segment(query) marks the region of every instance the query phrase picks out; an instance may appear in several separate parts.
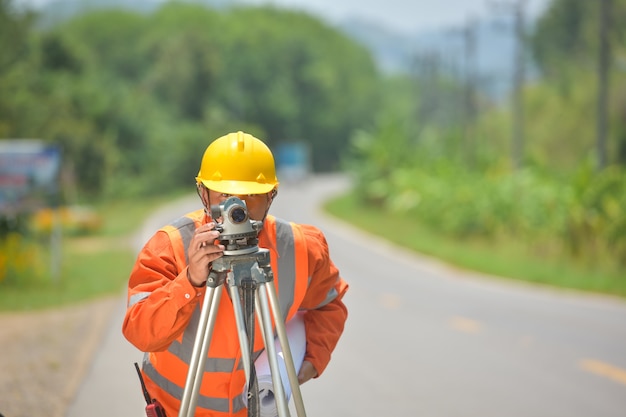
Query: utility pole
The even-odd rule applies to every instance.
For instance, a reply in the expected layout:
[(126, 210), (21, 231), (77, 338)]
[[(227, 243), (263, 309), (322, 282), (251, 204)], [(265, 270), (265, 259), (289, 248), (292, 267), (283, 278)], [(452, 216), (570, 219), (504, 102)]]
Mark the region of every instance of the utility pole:
[(463, 136), (461, 145), (465, 160), (469, 168), (473, 168), (475, 161), (475, 120), (478, 112), (476, 100), (477, 80), (477, 25), (474, 19), (468, 18), (465, 24), (462, 28), (451, 31), (450, 35), (461, 38), (462, 44), (462, 60), (460, 74), (454, 76), (459, 80), (459, 84), (462, 85), (461, 98), (458, 102), (461, 103), (460, 114), (462, 121), (461, 127)]
[(517, 0), (513, 7), (514, 19), (515, 47), (513, 77), (512, 114), (512, 165), (514, 170), (518, 170), (522, 167), (524, 154), (524, 118), (525, 120), (523, 88), (525, 81), (525, 43), (526, 39), (525, 28), (525, 6), (526, 0)]
[(511, 100), (511, 117), (512, 121), (511, 140), (511, 163), (512, 169), (516, 171), (522, 168), (524, 156), (524, 145), (525, 141), (524, 124), (525, 118), (523, 89), (525, 81), (526, 35), (526, 23), (525, 12), (526, 0), (516, 0), (509, 2), (491, 2), (492, 6), (496, 7), (501, 10), (505, 10), (513, 15), (513, 30), (515, 41), (513, 57), (512, 89)]
[(464, 103), (464, 134), (465, 138), (464, 145), (466, 149), (466, 156), (469, 167), (473, 168), (475, 160), (475, 150), (476, 146), (475, 139), (475, 131), (474, 127), (477, 112), (476, 105), (476, 27), (475, 21), (469, 20), (463, 30), (465, 62), (464, 69), (465, 78), (464, 93), (465, 98)]
[(611, 53), (609, 36), (611, 23), (610, 17), (612, 6), (612, 0), (600, 0), (599, 5), (599, 18), (598, 22), (599, 28), (598, 80), (597, 103), (597, 131), (596, 136), (597, 158), (597, 168), (599, 171), (605, 168), (607, 164), (607, 151), (606, 140), (608, 128), (608, 92), (609, 86)]
[(439, 86), (441, 57), (437, 51), (424, 51), (416, 55), (414, 59), (414, 65), (415, 77), (420, 91), (417, 112), (418, 125), (436, 124), (438, 108), (441, 104)]

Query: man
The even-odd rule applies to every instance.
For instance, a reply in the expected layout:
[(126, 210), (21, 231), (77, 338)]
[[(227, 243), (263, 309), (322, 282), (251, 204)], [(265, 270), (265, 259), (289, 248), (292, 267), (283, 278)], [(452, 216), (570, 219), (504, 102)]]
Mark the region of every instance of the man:
[[(321, 231), (313, 226), (290, 223), (268, 214), (278, 186), (272, 152), (262, 141), (248, 134), (237, 132), (218, 138), (206, 149), (196, 181), (196, 187), (204, 208), (185, 215), (157, 232), (146, 244), (139, 254), (128, 283), (128, 308), (123, 325), (124, 336), (140, 350), (145, 352), (142, 373), (151, 396), (161, 403), (169, 417), (177, 416), (184, 387), (211, 263), (223, 255), (224, 248), (217, 240), (219, 235), (209, 209), (230, 196), (236, 196), (245, 201), (250, 219), (263, 221), (258, 246), (270, 250), (271, 265), (283, 315), (287, 321), (303, 310), (306, 336), (306, 353), (297, 378), (301, 384), (320, 375), (324, 370), (343, 331), (348, 311), (341, 300), (348, 288), (330, 258), (327, 243)], [(221, 297), (198, 400), (197, 416), (247, 416), (244, 394), (246, 384), (232, 303), (229, 297)], [(260, 352), (264, 347), (261, 338), (255, 337), (254, 352)]]

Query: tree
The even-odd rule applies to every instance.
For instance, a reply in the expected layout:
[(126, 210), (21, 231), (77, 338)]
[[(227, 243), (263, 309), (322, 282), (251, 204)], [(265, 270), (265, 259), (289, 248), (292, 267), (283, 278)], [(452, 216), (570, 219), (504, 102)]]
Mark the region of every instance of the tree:
[(223, 52), (223, 72), (220, 78), (219, 102), (223, 103), (234, 119), (257, 124), (263, 128), (269, 141), (302, 140), (310, 142), (313, 153), (313, 162), (316, 169), (337, 169), (340, 154), (346, 149), (349, 136), (354, 129), (368, 123), (377, 108), (377, 87), (380, 81), (372, 58), (364, 48), (310, 16), (299, 12), (282, 11), (274, 8), (246, 9), (235, 9), (225, 17), (228, 36)]
[(558, 83), (561, 94), (568, 97), (581, 88), (581, 80), (588, 80), (592, 74), (597, 82), (585, 92), (590, 101), (596, 101), (596, 129), (595, 134), (597, 167), (601, 169), (613, 162), (626, 163), (620, 150), (626, 148), (626, 140), (620, 132), (624, 131), (626, 122), (620, 115), (626, 111), (626, 80), (619, 76), (611, 77), (619, 74), (617, 66), (619, 61), (611, 58), (626, 55), (626, 26), (616, 23), (626, 21), (626, 0), (596, 1), (554, 0), (545, 14), (539, 21), (532, 39), (533, 53), (540, 68), (548, 81)]
[(18, 110), (20, 106), (15, 104), (20, 103), (24, 96), (23, 91), (33, 75), (32, 70), (32, 46), (30, 39), (34, 16), (31, 12), (18, 9), (16, 5), (10, 0), (0, 0), (0, 137), (8, 137), (15, 136), (20, 125), (25, 124), (29, 116)]
[[(109, 192), (133, 192), (159, 184), (160, 189), (189, 183), (200, 160), (198, 153), (214, 138), (234, 130), (246, 130), (264, 139), (272, 145), (284, 140), (302, 140), (311, 144), (315, 169), (336, 169), (353, 130), (369, 123), (378, 107), (377, 95), (380, 81), (372, 58), (364, 48), (308, 14), (265, 7), (244, 7), (218, 11), (198, 4), (168, 2), (150, 15), (123, 10), (101, 10), (79, 15), (56, 26), (35, 30), (6, 7), (7, 1), (3, 0), (0, 19), (10, 18), (21, 31), (28, 54), (19, 56), (6, 72), (0, 71), (0, 134), (22, 137), (41, 137), (62, 146), (65, 160), (72, 164), (81, 194), (95, 196)], [(1, 53), (21, 50), (19, 41)], [(0, 63), (8, 61), (2, 54)]]

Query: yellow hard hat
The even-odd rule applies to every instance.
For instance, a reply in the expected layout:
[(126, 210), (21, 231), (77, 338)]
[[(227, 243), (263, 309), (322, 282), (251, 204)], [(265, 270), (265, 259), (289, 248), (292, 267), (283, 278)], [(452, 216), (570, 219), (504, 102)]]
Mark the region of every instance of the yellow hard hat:
[(260, 140), (251, 135), (240, 131), (235, 133), (230, 133), (217, 139), (208, 146), (203, 156), (199, 173), (196, 179), (197, 183), (201, 183), (208, 188), (217, 192), (236, 195), (255, 194), (261, 194), (270, 192), (278, 185), (273, 156), (269, 148)]

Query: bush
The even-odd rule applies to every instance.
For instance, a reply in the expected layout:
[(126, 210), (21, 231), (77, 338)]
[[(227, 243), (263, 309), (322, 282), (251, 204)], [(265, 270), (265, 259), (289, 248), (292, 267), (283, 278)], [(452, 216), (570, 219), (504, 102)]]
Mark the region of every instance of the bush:
[(39, 245), (18, 233), (11, 232), (0, 239), (0, 286), (23, 287), (27, 287), (43, 281), (45, 277), (45, 272), (43, 256), (43, 251)]
[(388, 142), (374, 135), (361, 134), (355, 141), (356, 160), (352, 161), (358, 192), (365, 204), (375, 204), (391, 213), (408, 214), (431, 229), (453, 237), (464, 238), (479, 237), (498, 242), (501, 237), (513, 238), (529, 247), (549, 248), (549, 252), (541, 256), (566, 256), (590, 265), (607, 262), (624, 267), (626, 263), (626, 171), (615, 166), (596, 173), (588, 164), (583, 164), (573, 175), (557, 177), (546, 173), (535, 167), (529, 167), (516, 172), (498, 170), (491, 167), (482, 170), (466, 168), (452, 158), (437, 157), (436, 145), (424, 141), (411, 144), (409, 140), (396, 138), (403, 152), (397, 153), (383, 145)]

